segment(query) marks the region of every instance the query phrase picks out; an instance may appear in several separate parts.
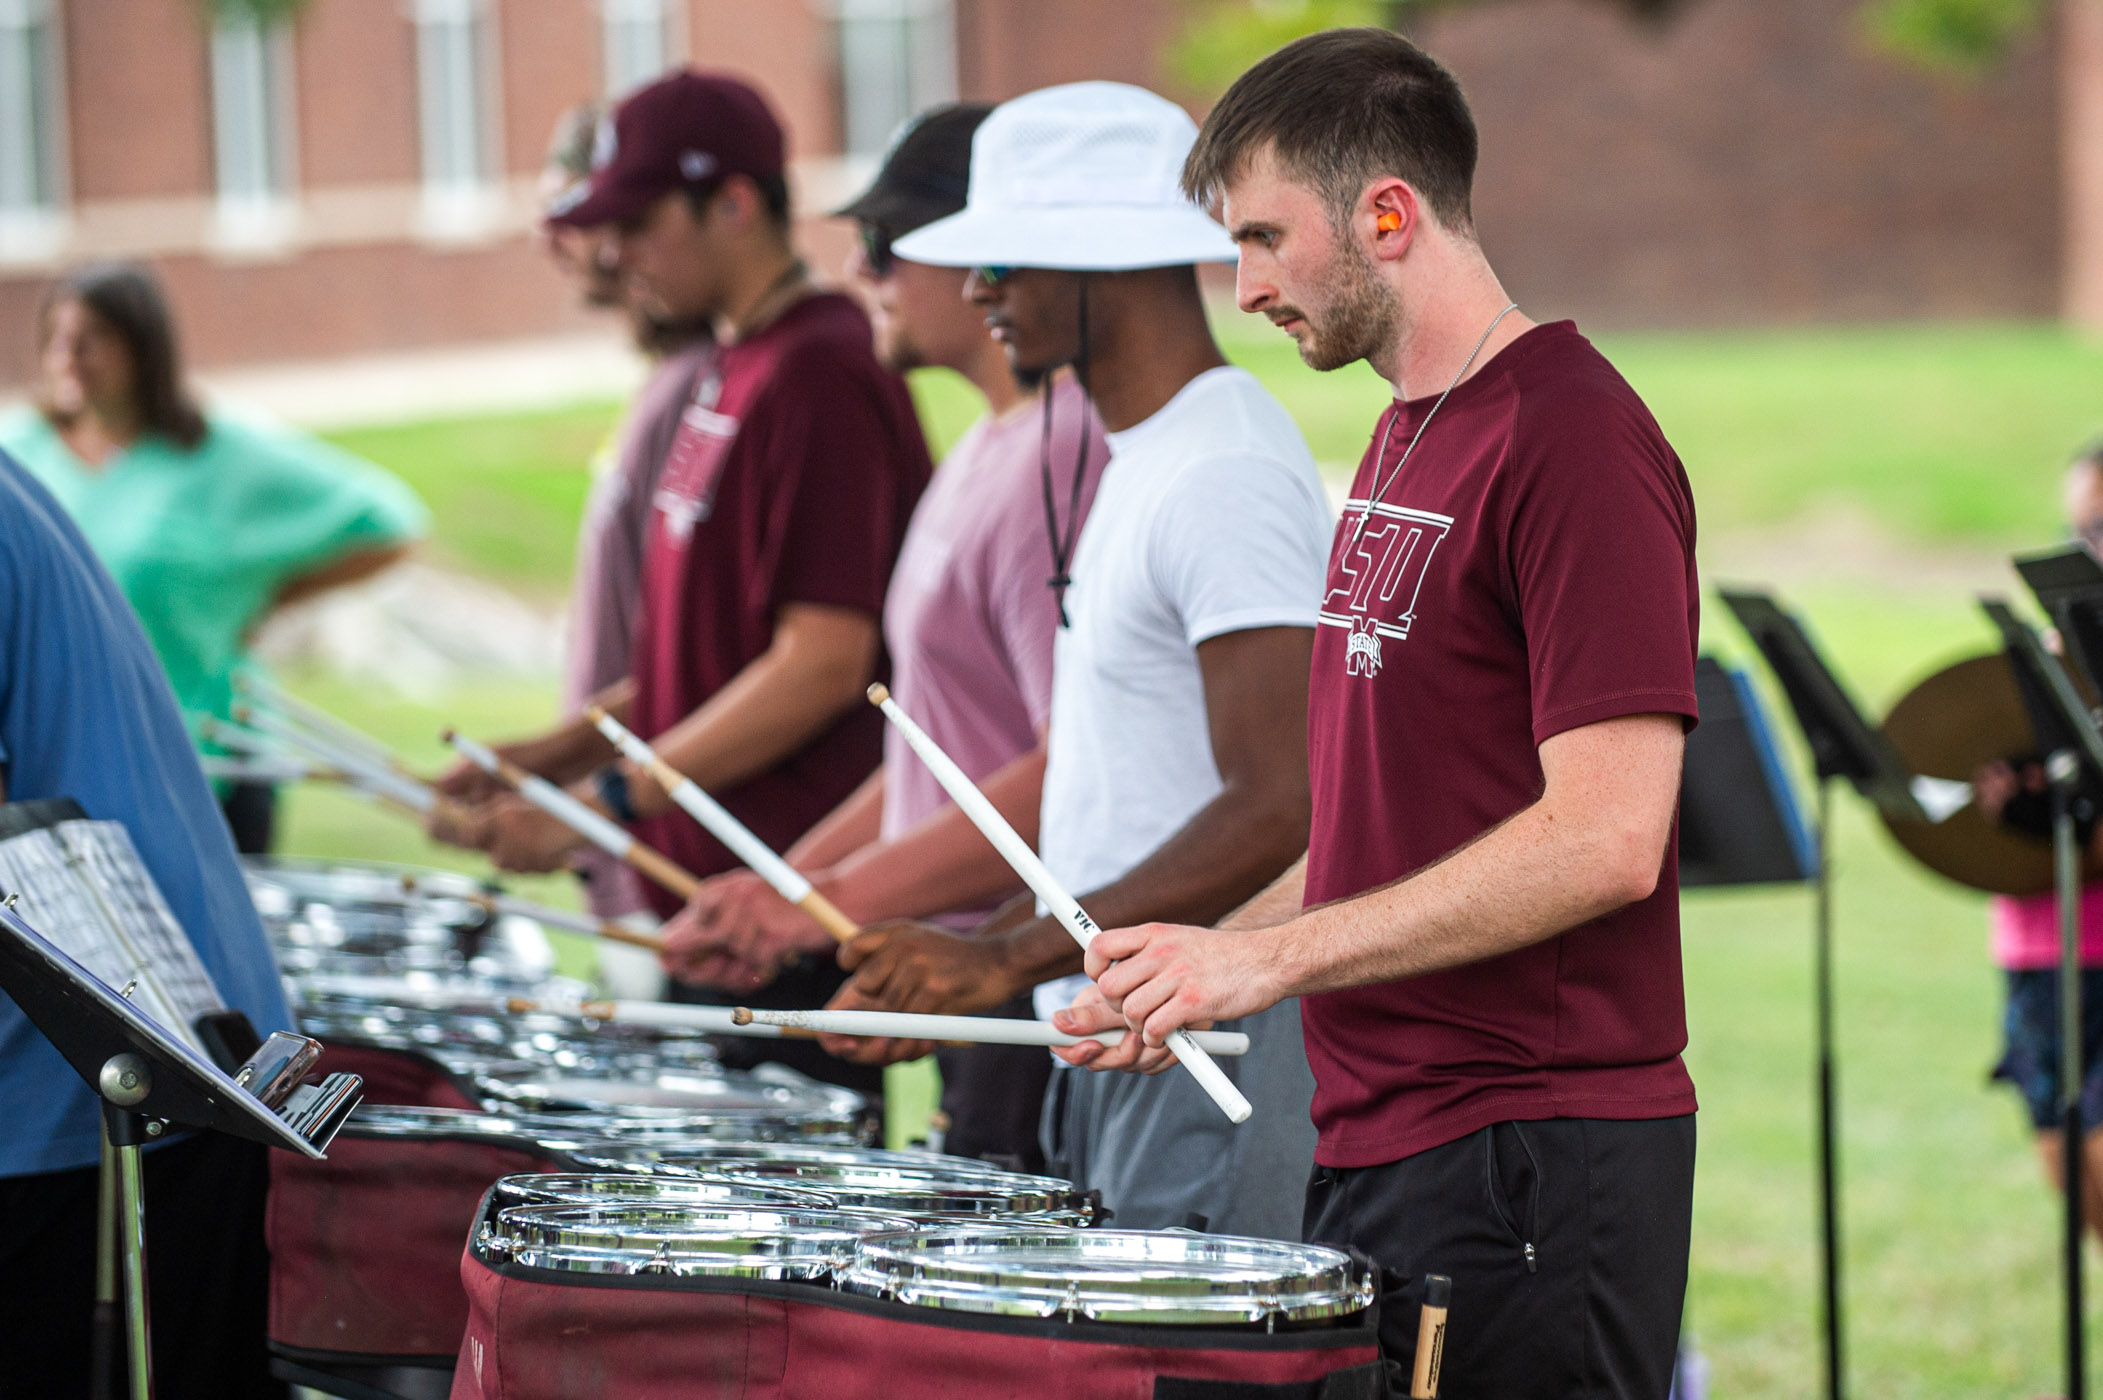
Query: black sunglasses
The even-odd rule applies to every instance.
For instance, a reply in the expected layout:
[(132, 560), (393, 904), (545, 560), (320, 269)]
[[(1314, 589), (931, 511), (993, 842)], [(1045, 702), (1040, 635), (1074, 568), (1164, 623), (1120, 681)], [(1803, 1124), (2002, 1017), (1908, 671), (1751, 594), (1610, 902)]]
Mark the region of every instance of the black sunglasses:
[(896, 264), (892, 235), (874, 223), (862, 222), (859, 227), (862, 250), (867, 268), (871, 276), (880, 279), (890, 276)]

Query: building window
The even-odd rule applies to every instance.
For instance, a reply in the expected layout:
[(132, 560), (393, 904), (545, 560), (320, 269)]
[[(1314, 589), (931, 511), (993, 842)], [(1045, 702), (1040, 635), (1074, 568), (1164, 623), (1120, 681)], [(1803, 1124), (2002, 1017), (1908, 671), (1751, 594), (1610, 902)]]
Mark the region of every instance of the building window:
[(56, 24), (51, 0), (0, 0), (0, 257), (39, 257), (55, 251), (62, 232)]
[(663, 73), (672, 63), (672, 44), (667, 0), (602, 0), (602, 42), (605, 92), (610, 96), (617, 97)]
[(211, 59), (215, 162), (221, 241), (240, 245), (282, 242), (291, 232), (294, 145), (290, 32), (282, 25), (264, 27), (251, 19), (228, 19), (214, 26)]
[(501, 164), (493, 111), (494, 36), (484, 0), (414, 0), (424, 221), (426, 231), (437, 236), (466, 236), (485, 232), (501, 214), (501, 193), (497, 176)]
[(879, 156), (896, 129), (910, 117), (932, 105), (956, 100), (956, 61), (952, 0), (835, 0), (840, 69), (843, 140), (848, 156)]

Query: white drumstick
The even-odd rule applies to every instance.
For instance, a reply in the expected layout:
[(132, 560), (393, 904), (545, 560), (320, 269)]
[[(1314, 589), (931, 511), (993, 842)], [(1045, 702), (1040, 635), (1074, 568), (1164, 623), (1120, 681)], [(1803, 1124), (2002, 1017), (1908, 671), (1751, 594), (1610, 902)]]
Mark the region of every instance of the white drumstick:
[(611, 855), (630, 864), (682, 899), (690, 898), (699, 886), (699, 879), (652, 848), (640, 842), (618, 824), (606, 818), (547, 780), (528, 772), (469, 737), (447, 729), (442, 738), (476, 766), (507, 783), (523, 797)]
[(481, 988), (421, 985), (392, 978), (350, 975), (318, 975), (289, 979), (296, 990), (311, 995), (348, 997), (382, 1004), (437, 1009), (479, 1009), (514, 1014), (545, 1014), (752, 1038), (799, 1038), (796, 1033), (774, 1025), (737, 1023), (734, 1008), (600, 999), (537, 998)]
[(282, 713), (290, 721), (318, 734), (337, 746), (354, 750), (378, 763), (403, 773), (412, 771), (385, 743), (292, 694), (282, 686), (262, 676), (246, 673), (236, 678), (235, 687)]
[[(1051, 1047), (1071, 1046), (1091, 1041), (1113, 1046), (1125, 1038), (1125, 1031), (1108, 1031), (1089, 1036), (1067, 1035), (1042, 1020), (936, 1015), (857, 1010), (798, 1011), (738, 1008), (734, 1013), (740, 1024), (762, 1024), (831, 1035)], [(1247, 1054), (1250, 1038), (1241, 1032), (1197, 1031), (1191, 1037), (1209, 1054), (1232, 1056)]]
[(420, 815), (430, 815), (444, 800), (430, 786), (366, 755), (290, 723), (277, 716), (251, 707), (240, 707), (236, 716), (245, 724), (310, 755), (350, 776), (361, 786)]
[[(868, 696), (900, 732), (959, 808), (965, 812), (1064, 928), (1086, 949), (1100, 930), (1072, 896), (1068, 894), (1034, 852), (943, 750), (890, 698), (887, 688), (880, 684), (870, 686)], [(1252, 1105), (1184, 1029), (1169, 1034), (1166, 1045), (1228, 1117), (1238, 1125), (1251, 1115)]]
[(670, 766), (648, 744), (597, 705), (586, 706), (585, 715), (624, 756), (650, 774), (673, 800), (787, 901), (799, 906), (839, 942), (851, 941), (859, 931), (858, 926), (795, 870), (693, 781)]

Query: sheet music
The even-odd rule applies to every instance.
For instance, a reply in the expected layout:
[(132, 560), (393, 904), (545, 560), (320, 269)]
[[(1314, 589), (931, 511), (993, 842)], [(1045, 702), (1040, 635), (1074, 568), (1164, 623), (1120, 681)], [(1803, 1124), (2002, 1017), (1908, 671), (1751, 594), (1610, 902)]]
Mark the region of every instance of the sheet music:
[(199, 1015), (225, 1010), (224, 1002), (137, 853), (124, 826), (114, 821), (72, 820), (0, 841), (0, 889), (20, 894), (18, 912), (52, 942), (116, 991), (137, 980), (129, 1000), (143, 1013), (194, 1049), (204, 1051), (193, 1026)]

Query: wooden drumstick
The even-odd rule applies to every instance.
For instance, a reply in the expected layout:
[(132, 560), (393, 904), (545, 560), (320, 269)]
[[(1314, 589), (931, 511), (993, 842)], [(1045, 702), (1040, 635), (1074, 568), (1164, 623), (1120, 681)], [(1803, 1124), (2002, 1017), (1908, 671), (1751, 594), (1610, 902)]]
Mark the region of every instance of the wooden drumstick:
[(524, 770), (473, 739), (449, 729), (442, 734), (443, 740), (480, 769), (500, 779), (532, 803), (617, 859), (621, 859), (681, 899), (690, 899), (701, 883), (698, 878), (555, 785)]
[[(875, 683), (866, 693), (908, 742), (959, 808), (968, 816), (1074, 939), (1086, 950), (1100, 929), (980, 790), (929, 736), (892, 700), (886, 687)], [(1181, 1063), (1234, 1124), (1248, 1120), (1253, 1106), (1184, 1029), (1169, 1034), (1166, 1043)]]
[(829, 900), (698, 785), (662, 759), (652, 747), (597, 705), (588, 705), (584, 714), (620, 753), (641, 768), (682, 808), (786, 900), (800, 907), (840, 943), (851, 941), (860, 932), (859, 927)]
[(1452, 1282), (1449, 1276), (1431, 1274), (1426, 1276), (1424, 1301), (1421, 1308), (1410, 1395), (1413, 1400), (1435, 1400), (1438, 1392)]

